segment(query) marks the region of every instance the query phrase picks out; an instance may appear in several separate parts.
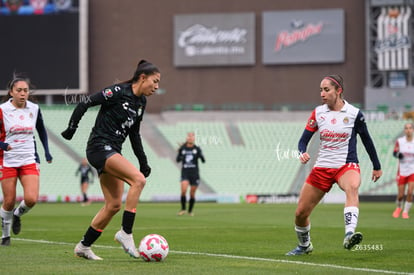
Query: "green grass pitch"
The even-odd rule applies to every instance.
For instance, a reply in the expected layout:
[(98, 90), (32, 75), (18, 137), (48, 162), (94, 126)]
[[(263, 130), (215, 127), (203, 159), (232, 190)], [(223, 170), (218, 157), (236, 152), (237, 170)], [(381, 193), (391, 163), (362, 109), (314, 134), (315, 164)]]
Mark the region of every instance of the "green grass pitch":
[(399, 274), (407, 274), (414, 271), (413, 251), (414, 245), (414, 212), (409, 220), (391, 218), (394, 203), (361, 203), (360, 208), (360, 216), (358, 230), (363, 233), (364, 239), (360, 246), (350, 251), (343, 249), (342, 244), (344, 232), (343, 219), (343, 205), (335, 204), (322, 204), (317, 207), (311, 217), (312, 225), (311, 236), (315, 251), (310, 255), (291, 257), (283, 255), (297, 244), (293, 223), (296, 204), (231, 204), (197, 203), (195, 207), (195, 216), (175, 216), (179, 208), (179, 203), (143, 203), (138, 206), (134, 232), (134, 236), (137, 246), (142, 237), (150, 233), (158, 233), (166, 238), (170, 247), (170, 252), (165, 262), (149, 263), (129, 257), (113, 239), (115, 233), (120, 228), (121, 212), (116, 215), (93, 247), (94, 252), (104, 261), (90, 261), (74, 256), (73, 249), (84, 233), (93, 217), (103, 204), (97, 203), (84, 207), (79, 204), (64, 204), (40, 203), (22, 218), (22, 232), (16, 236), (12, 235), (11, 247), (0, 247), (0, 274), (203, 274)]

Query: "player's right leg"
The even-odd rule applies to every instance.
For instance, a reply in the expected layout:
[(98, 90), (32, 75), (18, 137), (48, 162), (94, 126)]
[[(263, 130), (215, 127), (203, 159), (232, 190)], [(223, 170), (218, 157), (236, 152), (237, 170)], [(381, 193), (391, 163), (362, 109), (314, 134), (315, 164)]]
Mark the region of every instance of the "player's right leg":
[(1, 207), (0, 210), (0, 214), (2, 222), (2, 236), (1, 245), (4, 246), (9, 246), (10, 244), (10, 237), (11, 225), (13, 217), (13, 211), (7, 211), (2, 208), (4, 207)]
[(195, 195), (199, 185), (200, 181), (198, 176), (195, 177), (190, 180), (190, 196), (188, 213), (190, 216), (194, 216), (194, 212), (193, 211), (196, 200), (196, 196)]
[(3, 203), (0, 210), (0, 214), (2, 221), (2, 237), (1, 246), (10, 246), (10, 236), (11, 228), (13, 220), (13, 209), (15, 204), (16, 194), (17, 177), (17, 173), (16, 169), (3, 167), (2, 172), (3, 177), (1, 179), (1, 185), (3, 193), (4, 198), (3, 199)]
[(285, 254), (288, 256), (310, 254), (313, 250), (313, 246), (311, 242), (310, 233), (310, 222), (309, 217), (312, 211), (322, 198), (324, 196), (325, 192), (307, 183), (305, 183), (302, 188), (299, 198), (298, 205), (295, 214), (295, 229), (298, 241), (298, 245), (292, 250)]
[(413, 195), (414, 187), (414, 182), (410, 181), (409, 181), (407, 185), (408, 185), (407, 195), (406, 196), (406, 200), (405, 202), (403, 211), (402, 216), (403, 219), (408, 219), (409, 217), (409, 212), (411, 208), (412, 204)]
[(107, 157), (108, 152), (96, 151), (88, 154), (89, 158), (88, 158), (97, 170), (100, 175), (100, 184), (105, 199), (105, 203), (92, 220), (91, 224), (84, 235), (81, 242), (77, 244), (74, 250), (76, 256), (82, 257), (86, 259), (95, 260), (99, 260), (103, 259), (95, 255), (91, 249), (92, 244), (99, 238), (103, 231), (116, 213), (120, 210), (122, 202), (122, 197), (124, 184), (122, 180), (107, 173), (102, 173), (106, 161), (101, 161)]
[(107, 203), (109, 202), (113, 204), (118, 211), (120, 208), (122, 203), (123, 187), (125, 182), (130, 186), (126, 198), (125, 207), (122, 220), (122, 228), (115, 235), (115, 240), (121, 244), (125, 252), (136, 259), (140, 257), (135, 245), (132, 233), (135, 217), (136, 209), (140, 195), (146, 183), (146, 179), (140, 171), (120, 154), (114, 154), (107, 159), (104, 170), (107, 173), (101, 174), (101, 186)]
[(186, 208), (186, 203), (187, 199), (186, 195), (189, 184), (189, 180), (183, 177), (182, 176), (181, 183), (181, 191), (180, 196), (181, 210), (176, 214), (179, 216), (181, 216), (187, 213)]
[(392, 216), (397, 219), (400, 215), (402, 211), (404, 198), (405, 188), (406, 185), (403, 180), (405, 179), (403, 178), (398, 179), (402, 182), (398, 182), (397, 189), (398, 187), (398, 192), (396, 200), (396, 208), (393, 212)]

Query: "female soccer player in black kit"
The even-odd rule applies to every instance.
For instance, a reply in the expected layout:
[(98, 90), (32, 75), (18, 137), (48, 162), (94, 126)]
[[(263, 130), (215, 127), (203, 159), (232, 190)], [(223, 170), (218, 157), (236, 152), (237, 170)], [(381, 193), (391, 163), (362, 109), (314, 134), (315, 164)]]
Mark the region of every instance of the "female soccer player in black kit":
[[(89, 102), (82, 102), (77, 105), (70, 119), (68, 128), (61, 133), (64, 138), (70, 140), (74, 134), (82, 117), (89, 107), (101, 105), (96, 121), (89, 138), (86, 151), (89, 163), (96, 168), (99, 175), (101, 188), (105, 199), (105, 204), (93, 219), (83, 238), (76, 246), (74, 250), (76, 256), (92, 260), (103, 260), (92, 252), (91, 246), (99, 237), (112, 218), (121, 208), (125, 181), (129, 186), (122, 219), (122, 227), (115, 235), (115, 239), (121, 244), (126, 253), (135, 258), (140, 258), (133, 239), (132, 230), (134, 224), (136, 209), (140, 195), (146, 183), (146, 178), (150, 175), (151, 169), (148, 164), (146, 155), (143, 149), (140, 133), (140, 125), (146, 105), (146, 97), (154, 94), (159, 87), (161, 74), (158, 68), (145, 60), (141, 60), (133, 76), (130, 80), (105, 88), (101, 91), (90, 96)], [(121, 147), (128, 135), (134, 152), (141, 166), (139, 170), (131, 163), (121, 155)]]
[[(82, 206), (85, 206), (90, 204), (91, 202), (88, 197), (87, 194), (88, 189), (90, 183), (93, 183), (94, 175), (94, 173), (86, 158), (82, 158), (81, 162), (75, 174), (77, 177), (80, 173), (81, 194), (82, 192), (83, 199)], [(91, 177), (88, 176), (90, 175)]]
[(181, 211), (177, 212), (179, 216), (186, 214), (186, 194), (188, 186), (190, 185), (190, 195), (188, 215), (192, 216), (194, 215), (192, 211), (195, 203), (195, 194), (200, 182), (198, 163), (199, 157), (204, 164), (205, 159), (202, 153), (201, 148), (195, 145), (195, 134), (191, 132), (187, 134), (186, 144), (185, 142), (179, 149), (176, 159), (177, 162), (182, 162), (181, 179)]

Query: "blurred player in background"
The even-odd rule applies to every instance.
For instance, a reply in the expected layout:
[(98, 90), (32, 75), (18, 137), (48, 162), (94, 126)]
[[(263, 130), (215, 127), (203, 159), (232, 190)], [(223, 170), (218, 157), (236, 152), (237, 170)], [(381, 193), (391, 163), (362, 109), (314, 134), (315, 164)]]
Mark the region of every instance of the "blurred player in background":
[(178, 153), (176, 159), (177, 162), (182, 162), (181, 177), (181, 194), (180, 198), (181, 204), (181, 210), (176, 214), (180, 216), (187, 213), (186, 208), (186, 195), (188, 187), (190, 186), (190, 197), (188, 210), (188, 214), (192, 216), (194, 215), (193, 210), (195, 202), (195, 197), (196, 191), (200, 183), (200, 180), (198, 164), (198, 158), (205, 164), (205, 159), (199, 146), (195, 145), (195, 134), (191, 132), (187, 134), (186, 142), (178, 149)]
[[(27, 213), (37, 202), (39, 194), (39, 161), (34, 138), (36, 129), (43, 145), (46, 159), (48, 163), (52, 163), (52, 157), (49, 151), (48, 138), (39, 106), (31, 101), (29, 101), (30, 87), (30, 79), (23, 77), (16, 76), (8, 83), (8, 100), (0, 106), (0, 177), (3, 196), (3, 203), (0, 210), (0, 214), (2, 219), (2, 240), (1, 245), (6, 246), (10, 245), (10, 232), (12, 228), (14, 234), (19, 234), (21, 230), (21, 216)], [(18, 207), (14, 209), (16, 202), (16, 195), (17, 179), (19, 179), (23, 188), (23, 198)]]
[[(414, 187), (414, 150), (413, 131), (414, 131), (412, 123), (406, 123), (404, 127), (404, 136), (397, 139), (394, 149), (393, 153), (394, 157), (399, 159), (397, 178), (398, 193), (396, 201), (397, 206), (393, 213), (393, 218), (398, 218), (402, 210), (402, 219), (409, 219), (409, 211), (411, 207)], [(403, 206), (403, 202), (405, 196), (404, 209)], [(404, 193), (407, 188), (407, 194)]]
[(310, 235), (311, 224), (309, 218), (314, 208), (336, 182), (345, 193), (346, 199), (344, 211), (345, 233), (343, 244), (345, 249), (349, 249), (363, 241), (361, 232), (355, 232), (358, 221), (359, 209), (359, 198), (358, 191), (361, 181), (356, 146), (358, 133), (372, 162), (373, 166), (372, 181), (377, 181), (382, 175), (380, 163), (373, 143), (367, 128), (364, 117), (360, 110), (346, 102), (343, 98), (344, 85), (342, 77), (338, 75), (331, 75), (323, 78), (320, 84), (320, 93), (323, 104), (315, 108), (310, 117), (299, 142), (300, 161), (305, 164), (310, 160), (310, 156), (307, 152), (307, 146), (314, 133), (319, 130), (321, 140), (318, 157), (314, 166), (301, 190), (295, 216), (295, 229), (299, 243), (297, 247), (285, 255), (300, 255), (307, 254), (313, 251)]
[(93, 183), (94, 178), (94, 174), (92, 168), (89, 164), (87, 158), (83, 158), (75, 174), (77, 177), (80, 173), (80, 178), (81, 190), (83, 198), (82, 206), (85, 206), (90, 204), (91, 202), (88, 197), (87, 194), (88, 189), (90, 183)]
[[(105, 88), (101, 91), (90, 96), (90, 101), (79, 103), (74, 110), (69, 122), (69, 127), (61, 133), (64, 138), (70, 140), (74, 134), (82, 117), (89, 107), (100, 105), (100, 109), (88, 140), (86, 150), (88, 162), (96, 168), (100, 179), (100, 183), (105, 201), (103, 208), (96, 214), (82, 239), (74, 249), (75, 255), (91, 260), (103, 260), (91, 250), (91, 245), (98, 239), (115, 214), (121, 209), (125, 182), (130, 186), (126, 196), (121, 228), (115, 235), (115, 239), (120, 242), (126, 253), (135, 258), (140, 258), (135, 245), (132, 232), (138, 203), (142, 191), (146, 183), (146, 178), (150, 175), (151, 169), (148, 164), (147, 158), (143, 148), (140, 133), (140, 126), (146, 106), (147, 97), (152, 95), (158, 90), (161, 75), (159, 69), (151, 63), (141, 59), (133, 76), (130, 80)], [(121, 154), (122, 145), (128, 136), (140, 166), (139, 170)]]

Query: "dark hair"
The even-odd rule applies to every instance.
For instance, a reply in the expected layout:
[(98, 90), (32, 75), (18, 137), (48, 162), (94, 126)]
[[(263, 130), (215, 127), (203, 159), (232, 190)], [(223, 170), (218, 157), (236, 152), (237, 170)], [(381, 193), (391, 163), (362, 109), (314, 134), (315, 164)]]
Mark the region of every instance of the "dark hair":
[(122, 82), (123, 83), (133, 83), (138, 81), (139, 77), (141, 74), (150, 75), (157, 73), (160, 73), (159, 69), (156, 66), (149, 62), (145, 60), (140, 60), (139, 62), (132, 78), (126, 81)]
[[(29, 89), (33, 89), (35, 88), (31, 82), (30, 78), (28, 78), (25, 74), (21, 73), (13, 73), (13, 77), (8, 83), (6, 88), (8, 92), (2, 99), (2, 102), (6, 102), (11, 97), (9, 93), (13, 88), (16, 82), (22, 81), (26, 82), (29, 87)], [(31, 93), (29, 93), (29, 100), (35, 102), (37, 101)]]
[(324, 78), (330, 80), (332, 85), (338, 90), (340, 88), (342, 89), (342, 93), (344, 91), (344, 87), (343, 80), (342, 76), (338, 75), (329, 75), (324, 77)]
[(31, 82), (29, 78), (22, 74), (13, 73), (13, 78), (8, 82), (6, 90), (11, 91), (15, 83), (20, 82), (18, 81), (23, 81), (27, 83), (30, 89), (31, 87)]

